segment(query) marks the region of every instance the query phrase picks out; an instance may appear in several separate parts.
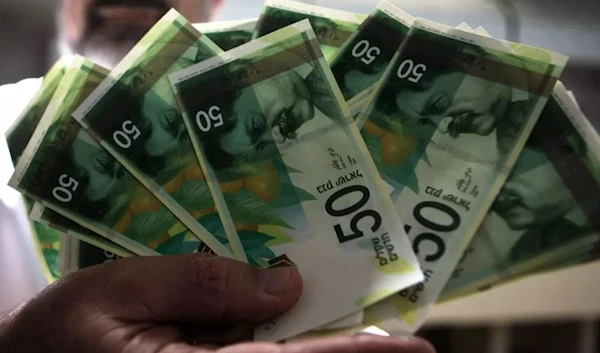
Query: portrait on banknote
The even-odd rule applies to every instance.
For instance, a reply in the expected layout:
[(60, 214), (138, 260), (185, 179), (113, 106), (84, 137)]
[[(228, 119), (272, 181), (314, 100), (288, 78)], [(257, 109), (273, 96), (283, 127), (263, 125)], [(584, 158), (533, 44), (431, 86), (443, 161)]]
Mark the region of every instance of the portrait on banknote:
[(561, 159), (573, 161), (581, 167), (581, 161), (586, 160), (591, 161), (587, 145), (572, 127), (564, 132), (562, 136), (541, 136), (541, 131), (534, 130), (516, 165), (492, 206), (492, 210), (504, 220), (512, 231), (520, 234), (510, 249), (506, 262), (518, 262), (543, 253), (553, 248), (558, 248), (592, 233), (592, 227), (588, 220), (590, 208), (598, 207), (598, 205), (580, 205), (572, 190), (579, 181), (565, 179), (565, 172), (548, 157), (543, 144), (553, 143), (561, 152)]
[[(401, 122), (405, 130), (429, 136), (434, 131), (458, 139), (464, 134), (472, 134), (495, 137), (500, 151), (509, 150), (514, 142), (514, 138), (520, 131), (531, 104), (527, 93), (507, 85), (503, 82), (496, 82), (485, 78), (477, 77), (456, 69), (457, 67), (478, 65), (478, 62), (484, 62), (486, 58), (493, 59), (485, 50), (471, 45), (457, 46), (452, 42), (443, 54), (444, 60), (423, 55), (418, 60), (423, 69), (418, 80), (405, 80), (394, 77), (389, 80), (379, 95), (372, 118), (373, 122), (384, 128), (390, 126), (390, 120)], [(403, 67), (410, 66), (400, 59), (394, 71), (401, 72)]]
[(195, 159), (186, 128), (176, 104), (168, 78), (168, 74), (182, 69), (190, 65), (212, 57), (214, 53), (201, 46), (192, 46), (180, 57), (174, 58), (170, 56), (168, 51), (161, 55), (144, 60), (127, 71), (119, 83), (120, 95), (120, 105), (128, 105), (126, 118), (141, 132), (133, 145), (126, 151), (139, 169), (161, 185), (169, 181), (181, 172), (181, 169), (189, 165), (189, 161)]
[[(319, 68), (309, 63), (300, 63), (301, 58), (291, 52), (284, 51), (283, 55), (288, 56), (289, 62), (264, 62), (247, 60), (241, 61), (227, 68), (227, 74), (237, 88), (232, 89), (210, 101), (218, 110), (209, 110), (207, 114), (219, 115), (223, 121), (223, 126), (206, 133), (203, 142), (206, 157), (215, 170), (271, 158), (287, 147), (304, 138), (308, 138), (320, 129), (333, 125), (332, 121), (342, 122), (345, 118), (331, 102), (331, 93), (322, 91), (329, 88)], [(274, 75), (274, 71), (281, 72)]]
[(505, 254), (502, 262), (507, 266), (525, 261), (566, 246), (581, 243), (582, 249), (589, 245), (584, 239), (594, 240), (594, 220), (600, 208), (600, 202), (597, 198), (598, 190), (598, 179), (597, 172), (599, 165), (597, 158), (557, 104), (555, 99), (551, 98), (540, 118), (540, 122), (534, 129), (512, 171), (495, 200), (488, 216), (492, 222), (486, 227), (498, 254)]

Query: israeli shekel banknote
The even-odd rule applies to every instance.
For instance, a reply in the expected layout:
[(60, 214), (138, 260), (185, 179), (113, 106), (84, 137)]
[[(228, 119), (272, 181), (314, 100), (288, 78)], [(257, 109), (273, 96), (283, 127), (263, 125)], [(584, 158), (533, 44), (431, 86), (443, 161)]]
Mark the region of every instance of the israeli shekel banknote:
[[(342, 334), (349, 333), (344, 330), (346, 327), (353, 331), (353, 328), (363, 327), (364, 313), (361, 311), (348, 316), (318, 329), (324, 331), (331, 333), (334, 330), (342, 330), (338, 333)], [(373, 94), (365, 94), (367, 95), (362, 95), (357, 99), (353, 99), (349, 107), (352, 116), (355, 117), (363, 110), (365, 106), (369, 104), (370, 100), (373, 96)], [(463, 22), (455, 28), (467, 31), (472, 31), (472, 28), (467, 23)], [(395, 189), (386, 183), (390, 194)]]
[(517, 162), (492, 207), (445, 288), (442, 300), (470, 293), (528, 273), (537, 272), (546, 267), (551, 267), (570, 258), (582, 257), (597, 248), (600, 238), (598, 230), (600, 214), (600, 137), (569, 95), (560, 81), (542, 113)]
[(264, 6), (262, 13), (256, 26), (253, 39), (255, 39), (292, 24), (304, 19), (309, 19), (317, 38), (318, 42), (326, 60), (331, 59), (339, 49), (347, 40), (354, 33), (358, 30), (360, 24), (366, 19), (366, 15), (327, 8), (294, 1), (284, 0), (266, 0)]
[(249, 259), (264, 267), (295, 264), (303, 275), (305, 286), (299, 302), (293, 309), (271, 323), (256, 329), (255, 339), (276, 341), (291, 337), (345, 316), (393, 294), (393, 288), (404, 288), (423, 279), (401, 223), (349, 112), (320, 49), (309, 21), (304, 20), (170, 76), (187, 127), (226, 229), (240, 236)]
[(395, 188), (392, 197), (417, 255), (426, 278), (424, 282), (371, 307), (365, 313), (366, 324), (373, 323), (387, 331), (412, 333), (422, 323), (430, 307), (434, 304), (462, 254), (500, 189), (538, 118), (568, 58), (561, 55), (541, 50), (515, 54), (501, 41), (419, 19), (414, 22), (409, 34), (389, 66), (372, 102), (359, 116), (359, 126), (363, 126), (361, 133), (383, 179)]
[[(60, 58), (44, 76), (41, 86), (22, 112), (5, 134), (6, 140), (13, 165), (16, 166), (37, 125), (64, 75), (68, 65), (68, 58)], [(32, 237), (37, 257), (46, 280), (51, 283), (61, 276), (58, 260), (60, 251), (60, 231), (36, 222), (30, 222), (30, 233)], [(23, 195), (23, 203), (26, 212), (30, 212), (34, 204), (33, 200)]]
[(388, 2), (383, 0), (360, 26), (358, 30), (350, 37), (331, 60), (330, 64), (336, 80), (342, 91), (345, 100), (352, 106), (358, 100), (364, 99), (371, 95), (371, 91), (375, 84), (378, 83), (407, 34), (415, 18)]
[[(176, 10), (169, 10), (113, 70), (110, 74), (73, 113), (73, 117), (123, 166), (145, 186), (205, 244), (218, 255), (230, 258), (234, 256), (228, 245), (230, 241), (234, 249), (240, 248), (239, 239), (231, 239), (225, 234), (203, 174), (196, 157), (183, 121), (178, 111), (167, 75), (222, 52), (215, 44), (196, 30)], [(243, 260), (244, 254), (234, 254)]]
[[(579, 264), (583, 264), (595, 260), (600, 254), (598, 245), (584, 246), (584, 250), (576, 250), (571, 248), (569, 252), (562, 251), (551, 258), (547, 256), (542, 257), (540, 261), (528, 261), (526, 265), (516, 266), (508, 270), (497, 265), (497, 273), (488, 272), (486, 277), (483, 273), (490, 271), (489, 264), (491, 260), (498, 265), (503, 255), (495, 251), (487, 236), (478, 234), (485, 228), (481, 227), (467, 248), (438, 301), (443, 302), (484, 290), (521, 279), (530, 275), (559, 270)], [(578, 107), (575, 97), (570, 91), (566, 91), (562, 83), (558, 82), (552, 100), (559, 94), (564, 96), (563, 91), (567, 92), (570, 98), (570, 103), (561, 105), (568, 108), (571, 112), (570, 116), (578, 116), (579, 125), (589, 134), (595, 130), (581, 112), (575, 114), (574, 109)], [(518, 43), (506, 43), (514, 52), (540, 50)], [(478, 27), (474, 33), (490, 37), (489, 33), (482, 27)], [(473, 283), (468, 283), (466, 278), (477, 277), (477, 274), (481, 275), (478, 280), (473, 280)], [(587, 141), (594, 140), (588, 137)], [(565, 95), (563, 102), (567, 99)]]
[(138, 255), (153, 255), (192, 252), (199, 246), (198, 240), (145, 188), (96, 142), (71, 116), (73, 110), (101, 83), (108, 71), (77, 55), (60, 83), (21, 158), (9, 183), (14, 188), (51, 209)]
[(256, 27), (257, 19), (246, 19), (248, 20), (225, 21), (198, 23), (193, 24), (194, 28), (210, 39), (220, 48), (225, 51), (232, 49), (238, 46), (249, 42), (252, 38), (255, 27)]
[(36, 202), (31, 210), (29, 214), (29, 219), (59, 231), (64, 234), (75, 239), (106, 250), (123, 257), (137, 256), (135, 254), (88, 229), (50, 209), (46, 208), (41, 203)]
[[(334, 330), (338, 330), (346, 328), (359, 327), (363, 324), (364, 318), (363, 312), (361, 311), (348, 316), (344, 318), (320, 328), (318, 330), (330, 331)], [(369, 102), (369, 99), (374, 95), (370, 94), (371, 95), (362, 95), (359, 99), (353, 100), (349, 107), (351, 114), (354, 117), (360, 113)], [(463, 22), (456, 27), (456, 28), (467, 31), (472, 31), (472, 28), (467, 23)], [(386, 184), (390, 193), (394, 190), (394, 188)], [(340, 334), (348, 333), (344, 331), (340, 331)]]
[[(65, 56), (58, 61), (48, 72), (44, 77), (41, 87), (25, 109), (8, 131), (6, 135), (7, 141), (14, 165), (17, 165), (18, 161), (26, 147), (61, 81), (71, 61), (70, 57)], [(69, 227), (75, 227), (79, 230), (85, 229), (58, 213), (45, 209), (42, 205), (24, 196), (27, 211), (32, 221), (32, 233), (45, 260), (49, 267), (56, 268), (58, 246), (61, 233), (71, 233)], [(77, 236), (82, 239), (105, 244), (111, 243), (90, 231), (77, 231)]]
[[(370, 103), (374, 95), (374, 84), (370, 88), (365, 89), (359, 94), (352, 97), (348, 102), (351, 113), (353, 117), (357, 117), (360, 112)], [(404, 23), (412, 23), (413, 19), (411, 16), (406, 14), (400, 10), (393, 7), (392, 6), (382, 2), (380, 6), (384, 12), (386, 11), (391, 14), (395, 14), (395, 18)], [(472, 28), (466, 23), (464, 22), (455, 28), (467, 31), (472, 31)], [(400, 27), (408, 31), (409, 27), (408, 26)], [(402, 38), (404, 38), (406, 34), (402, 34)], [(348, 50), (347, 46), (344, 50)], [(337, 77), (341, 77), (340, 73)]]

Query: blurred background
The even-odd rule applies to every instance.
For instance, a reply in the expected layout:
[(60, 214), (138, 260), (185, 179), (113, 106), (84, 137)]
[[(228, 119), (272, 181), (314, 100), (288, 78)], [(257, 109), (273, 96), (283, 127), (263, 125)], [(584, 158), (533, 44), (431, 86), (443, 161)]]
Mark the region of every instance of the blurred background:
[[(545, 353), (564, 352), (585, 353), (600, 352), (600, 264), (593, 264), (524, 279), (517, 282), (437, 306), (427, 324), (420, 334), (431, 340), (440, 353), (469, 352), (510, 353)], [(600, 90), (600, 21), (598, 17), (600, 2), (596, 0), (516, 0), (512, 2), (508, 0), (390, 0), (412, 15), (455, 26), (464, 21), (474, 28), (482, 26), (495, 37), (516, 41), (553, 50), (571, 56), (562, 80), (569, 89), (573, 90), (582, 109), (597, 129), (600, 125), (598, 94)], [(55, 28), (56, 0), (0, 0), (0, 84), (13, 83), (22, 79), (42, 76), (58, 56)], [(225, 0), (224, 8), (216, 20), (246, 19), (259, 16), (263, 0)], [(357, 12), (369, 13), (378, 0), (315, 0), (304, 2)]]
[[(439, 0), (390, 0), (410, 14), (454, 26), (466, 21), (472, 28), (483, 26), (493, 36), (553, 50), (570, 56), (570, 61), (562, 81), (575, 93), (582, 108), (598, 129), (600, 122), (595, 111), (598, 104), (595, 97), (600, 88), (600, 23), (597, 15), (600, 11), (600, 3), (596, 0), (461, 0), (457, 1)], [(55, 40), (55, 20), (54, 16), (57, 0), (0, 0), (0, 84), (15, 82), (23, 78), (42, 76), (57, 56)], [(224, 8), (216, 20), (228, 20), (254, 18), (259, 16), (263, 0), (225, 0)], [(303, 2), (363, 13), (369, 13), (378, 1), (374, 0), (300, 0)]]

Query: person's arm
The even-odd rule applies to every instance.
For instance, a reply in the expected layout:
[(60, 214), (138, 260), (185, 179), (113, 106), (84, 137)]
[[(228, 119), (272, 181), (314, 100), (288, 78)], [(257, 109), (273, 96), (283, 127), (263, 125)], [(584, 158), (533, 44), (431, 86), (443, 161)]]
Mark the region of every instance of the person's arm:
[(119, 353), (134, 352), (171, 353), (204, 353), (216, 350), (222, 353), (284, 353), (288, 352), (317, 353), (389, 353), (432, 353), (432, 347), (418, 339), (399, 340), (394, 338), (366, 335), (330, 338), (285, 344), (250, 342), (224, 346), (250, 337), (253, 326), (267, 322), (282, 314), (296, 303), (301, 293), (302, 281), (298, 271), (292, 267), (259, 269), (236, 261), (198, 254), (176, 256), (128, 258), (79, 271), (56, 283), (0, 322), (0, 353), (31, 353), (35, 352), (54, 353)]

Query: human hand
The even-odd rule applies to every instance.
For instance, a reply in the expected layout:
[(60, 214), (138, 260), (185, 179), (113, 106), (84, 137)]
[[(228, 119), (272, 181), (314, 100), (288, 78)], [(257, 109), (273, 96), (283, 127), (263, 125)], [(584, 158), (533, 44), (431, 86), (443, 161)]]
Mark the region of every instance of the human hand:
[[(278, 353), (296, 352), (309, 353), (372, 353), (433, 353), (432, 347), (417, 339), (403, 340), (367, 335), (331, 338), (284, 344), (251, 342), (222, 346), (252, 337), (244, 336), (252, 326), (270, 321), (292, 307), (299, 298), (303, 282), (297, 270), (291, 267), (260, 269), (228, 259), (193, 254), (167, 257), (142, 257), (125, 259), (79, 271), (52, 285), (36, 297), (13, 312), (0, 323), (0, 353), (60, 352), (65, 353), (119, 353), (140, 352), (163, 353), (249, 353), (253, 352)], [(192, 342), (200, 344), (193, 347)]]

